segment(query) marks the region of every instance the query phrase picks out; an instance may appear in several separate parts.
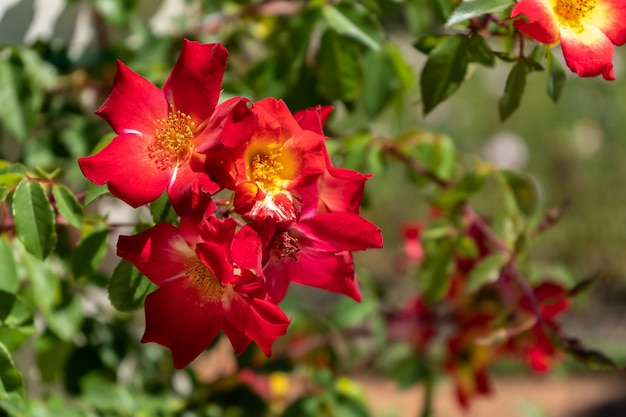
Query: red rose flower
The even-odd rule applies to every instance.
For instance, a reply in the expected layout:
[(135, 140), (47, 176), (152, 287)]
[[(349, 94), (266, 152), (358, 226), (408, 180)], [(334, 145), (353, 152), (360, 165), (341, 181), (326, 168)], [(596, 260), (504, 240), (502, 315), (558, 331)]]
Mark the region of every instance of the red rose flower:
[(208, 206), (208, 199), (198, 200), (201, 191), (212, 195), (221, 188), (205, 174), (193, 171), (202, 168), (204, 157), (198, 150), (205, 152), (219, 141), (242, 142), (248, 139), (254, 127), (254, 119), (244, 99), (236, 98), (217, 106), (228, 53), (221, 44), (206, 44), (185, 40), (179, 57), (168, 79), (161, 90), (118, 61), (118, 68), (111, 93), (96, 113), (108, 122), (118, 135), (103, 149), (94, 155), (79, 159), (79, 164), (84, 175), (97, 185), (107, 184), (111, 193), (133, 207), (137, 207), (155, 200), (167, 189), (170, 198), (180, 215), (195, 209), (192, 204)]
[(181, 219), (180, 229), (166, 223), (160, 223), (145, 231), (132, 236), (120, 236), (117, 247), (118, 255), (134, 264), (138, 269), (160, 288), (148, 295), (145, 302), (146, 327), (142, 342), (154, 342), (171, 349), (175, 368), (181, 369), (186, 366), (208, 347), (221, 330), (225, 332), (237, 353), (242, 353), (252, 339), (269, 357), (274, 339), (285, 334), (289, 320), (278, 306), (255, 296), (264, 281), (260, 274), (261, 250), (259, 237), (250, 226), (245, 226), (235, 234), (236, 222), (232, 219), (221, 221), (212, 217), (197, 228), (194, 220), (187, 222), (187, 218)]
[(608, 80), (614, 80), (613, 66), (612, 62), (614, 45), (620, 46), (626, 42), (626, 8), (622, 0), (521, 0), (512, 10), (511, 19), (522, 15), (526, 17), (514, 21), (514, 27), (543, 44), (555, 44), (560, 41), (565, 60), (570, 70), (582, 77), (590, 77), (601, 75)]

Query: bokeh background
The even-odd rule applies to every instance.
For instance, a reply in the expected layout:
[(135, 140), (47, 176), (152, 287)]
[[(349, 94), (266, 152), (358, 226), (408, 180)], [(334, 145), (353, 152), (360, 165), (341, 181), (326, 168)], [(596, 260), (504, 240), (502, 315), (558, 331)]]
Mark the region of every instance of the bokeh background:
[[(441, 28), (431, 0), (341, 2), (374, 40), (391, 46), (399, 58), (393, 65), (406, 71), (391, 87), (369, 79), (356, 81), (355, 91), (335, 93), (322, 83), (333, 79), (332, 67), (352, 71), (347, 60), (332, 66), (315, 54), (321, 43), (314, 18), (300, 12), (307, 2), (285, 1), (205, 0), (0, 0), (0, 158), (34, 167), (60, 167), (68, 184), (78, 191), (86, 187), (75, 158), (89, 154), (110, 129), (92, 113), (109, 93), (117, 58), (158, 85), (168, 76), (183, 36), (207, 42), (223, 42), (231, 53), (224, 84), (224, 96), (239, 94), (256, 100), (271, 95), (284, 98), (293, 110), (321, 103), (336, 106), (327, 128), (330, 136), (357, 143), (359, 136), (391, 138), (417, 130), (449, 136), (465, 160), (480, 159), (530, 175), (539, 191), (543, 210), (568, 205), (557, 224), (532, 244), (533, 273), (571, 284), (590, 277), (598, 278), (588, 295), (579, 298), (561, 322), (569, 334), (585, 340), (620, 363), (626, 363), (626, 191), (626, 50), (617, 48), (614, 60), (616, 80), (582, 79), (570, 74), (560, 101), (554, 104), (546, 94), (547, 77), (541, 72), (531, 73), (520, 108), (505, 123), (499, 120), (497, 106), (511, 65), (500, 61), (494, 68), (471, 67), (467, 80), (455, 94), (426, 117), (422, 114), (417, 79), (427, 57), (412, 46), (418, 37)], [(383, 228), (385, 249), (355, 256), (366, 290), (384, 292), (386, 304), (402, 303), (415, 284), (396, 272), (395, 265), (402, 255), (402, 225), (424, 217), (429, 209), (424, 191), (414, 188), (402, 169), (365, 152), (342, 160), (349, 166), (376, 173), (368, 183), (363, 215)], [(538, 379), (512, 365), (496, 370), (502, 378), (492, 399), (483, 400), (467, 415), (570, 416), (626, 393), (616, 373), (594, 373), (566, 360), (549, 376)], [(392, 382), (377, 376), (368, 360), (358, 361), (381, 346), (365, 341), (356, 347), (353, 373), (381, 416), (416, 416), (420, 387), (401, 392)], [(326, 315), (337, 314), (338, 297), (295, 288), (285, 302), (285, 310), (306, 311), (321, 323)], [(119, 222), (138, 214), (106, 199), (97, 208)], [(441, 417), (459, 413), (444, 380), (437, 402)], [(26, 371), (28, 392), (35, 397), (49, 392), (41, 377)], [(99, 278), (105, 280), (117, 261), (112, 254), (105, 256)], [(93, 305), (107, 304), (106, 294), (96, 290), (84, 295)], [(28, 369), (35, 354), (26, 347), (16, 358)], [(491, 204), (488, 186), (475, 205), (488, 211)], [(374, 113), (363, 102), (374, 100)], [(370, 13), (361, 13), (363, 3)]]

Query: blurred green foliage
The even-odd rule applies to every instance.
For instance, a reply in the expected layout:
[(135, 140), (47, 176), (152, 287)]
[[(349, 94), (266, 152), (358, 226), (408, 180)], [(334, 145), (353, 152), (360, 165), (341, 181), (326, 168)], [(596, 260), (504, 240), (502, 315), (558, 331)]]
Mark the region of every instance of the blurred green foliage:
[[(496, 223), (498, 233), (511, 246), (528, 244), (520, 236), (541, 221), (547, 209), (571, 202), (555, 226), (526, 248), (541, 276), (553, 274), (570, 284), (600, 271), (604, 274), (593, 297), (583, 301), (604, 314), (621, 307), (626, 292), (624, 252), (626, 248), (625, 184), (626, 76), (619, 69), (626, 67), (623, 50), (616, 53), (616, 82), (567, 77), (556, 51), (527, 47), (521, 57), (512, 55), (511, 26), (494, 26), (478, 18), (488, 12), (503, 22), (513, 2), (500, 0), (459, 2), (451, 0), (311, 1), (213, 0), (182, 2), (188, 11), (171, 20), (170, 31), (156, 32), (145, 19), (156, 12), (158, 3), (135, 0), (68, 0), (61, 17), (70, 21), (80, 7), (95, 35), (77, 52), (67, 37), (48, 36), (29, 43), (3, 42), (0, 52), (0, 197), (11, 204), (12, 213), (0, 212), (3, 225), (0, 247), (0, 415), (51, 416), (320, 416), (368, 416), (363, 399), (348, 380), (334, 380), (326, 369), (344, 371), (377, 365), (406, 385), (422, 379), (428, 372), (420, 358), (405, 356), (397, 346), (386, 350), (385, 323), (381, 311), (404, 300), (402, 290), (419, 288), (432, 302), (441, 297), (448, 283), (442, 280), (454, 254), (472, 250), (460, 237), (449, 234), (455, 220), (445, 219), (428, 227), (426, 245), (439, 255), (425, 263), (417, 284), (393, 268), (402, 251), (401, 225), (426, 216), (433, 202), (450, 211), (468, 199)], [(238, 359), (240, 366), (253, 368), (263, 378), (285, 370), (304, 377), (308, 392), (279, 411), (271, 409), (271, 394), (258, 392), (230, 376), (217, 376), (207, 386), (193, 369), (174, 371), (161, 347), (139, 344), (142, 322), (140, 307), (151, 284), (127, 263), (110, 268), (109, 237), (129, 224), (140, 229), (150, 222), (141, 211), (111, 230), (108, 219), (91, 204), (107, 193), (106, 188), (88, 186), (75, 162), (111, 139), (110, 129), (92, 113), (110, 91), (117, 58), (158, 86), (165, 81), (184, 37), (206, 42), (222, 42), (231, 53), (223, 86), (223, 99), (240, 94), (255, 100), (271, 96), (285, 99), (292, 111), (324, 103), (336, 108), (327, 126), (328, 146), (339, 166), (376, 174), (367, 187), (365, 214), (385, 231), (385, 250), (357, 258), (365, 299), (362, 304), (326, 296), (298, 296), (297, 288), (284, 303), (295, 319), (286, 340), (278, 343), (274, 361), (264, 360), (254, 348)], [(439, 194), (433, 192), (432, 179), (393, 163), (385, 147), (389, 141), (444, 181), (454, 181), (454, 186)], [(486, 161), (504, 133), (512, 138), (519, 161), (503, 171)], [(502, 266), (502, 258), (488, 258), (471, 279), (477, 288)], [(171, 220), (172, 213), (157, 203), (151, 207), (152, 219)], [(0, 26), (29, 2), (24, 1), (5, 11)], [(467, 31), (468, 19), (481, 27)]]

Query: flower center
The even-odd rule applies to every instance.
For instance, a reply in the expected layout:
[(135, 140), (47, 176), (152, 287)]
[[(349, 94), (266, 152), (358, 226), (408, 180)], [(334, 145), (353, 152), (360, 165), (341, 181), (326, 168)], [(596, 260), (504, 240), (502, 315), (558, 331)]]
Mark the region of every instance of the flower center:
[(191, 267), (187, 272), (187, 275), (191, 281), (201, 293), (205, 299), (207, 299), (212, 302), (219, 302), (223, 295), (225, 290), (210, 269), (199, 259), (196, 257), (190, 260), (189, 263)]
[(288, 257), (296, 261), (298, 260), (298, 254), (300, 250), (298, 246), (298, 239), (292, 236), (287, 232), (281, 232), (275, 236), (274, 241), (272, 248), (273, 253), (276, 258), (277, 263), (285, 257)]
[(156, 165), (159, 169), (167, 169), (176, 165), (187, 157), (193, 148), (193, 143), (195, 123), (192, 121), (190, 116), (180, 111), (175, 111), (172, 105), (167, 119), (158, 119), (155, 131), (155, 136), (156, 140), (149, 145), (149, 157), (155, 161)]
[(252, 158), (249, 171), (250, 173), (250, 179), (256, 183), (265, 191), (275, 191), (281, 188), (279, 174), (283, 169), (284, 167), (281, 161), (281, 156), (280, 151), (275, 151), (265, 154), (257, 154)]
[(596, 0), (556, 0), (556, 4), (555, 11), (561, 20), (573, 21), (577, 21), (585, 17), (593, 11), (596, 6)]

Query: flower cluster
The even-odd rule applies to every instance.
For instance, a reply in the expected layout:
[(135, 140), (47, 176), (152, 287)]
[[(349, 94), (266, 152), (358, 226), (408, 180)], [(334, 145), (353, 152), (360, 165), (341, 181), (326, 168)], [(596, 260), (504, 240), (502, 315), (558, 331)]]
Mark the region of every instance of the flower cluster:
[(565, 60), (570, 70), (582, 77), (591, 77), (602, 75), (604, 79), (611, 80), (615, 79), (612, 60), (613, 56), (613, 45), (620, 46), (626, 43), (626, 8), (621, 0), (520, 0), (511, 11), (511, 18), (523, 17), (512, 22), (516, 28), (539, 42), (550, 45), (557, 44), (560, 40)]
[[(391, 338), (407, 340), (417, 355), (427, 355), (438, 341), (444, 345), (445, 354), (443, 367), (455, 382), (457, 399), (463, 408), (467, 408), (472, 397), (491, 392), (488, 373), (489, 365), (504, 357), (514, 357), (523, 358), (533, 371), (541, 373), (549, 370), (552, 358), (559, 353), (553, 343), (553, 336), (559, 334), (560, 330), (554, 318), (569, 307), (569, 295), (565, 288), (558, 283), (548, 280), (531, 287), (520, 274), (513, 262), (507, 262), (493, 279), (474, 290), (469, 288), (471, 275), (480, 263), (496, 251), (481, 226), (482, 220), (468, 220), (464, 235), (471, 240), (476, 248), (476, 253), (471, 256), (456, 255), (448, 278), (451, 285), (442, 300), (429, 304), (421, 297), (415, 298), (404, 308), (390, 317)], [(405, 235), (405, 247), (414, 248), (406, 255), (410, 257), (416, 247), (420, 246), (418, 227), (412, 225), (406, 229), (414, 231)]]
[[(152, 202), (165, 192), (178, 216), (178, 224), (160, 223), (132, 236), (120, 236), (117, 246), (118, 256), (131, 262), (159, 288), (145, 299), (146, 327), (142, 342), (154, 342), (171, 349), (175, 368), (188, 366), (223, 330), (239, 354), (253, 341), (269, 356), (275, 339), (285, 334), (290, 321), (278, 305), (292, 282), (348, 295), (359, 301), (361, 297), (352, 262), (352, 251), (382, 247), (381, 230), (360, 216), (359, 208), (368, 175), (332, 166), (321, 127), (332, 109), (320, 106), (292, 114), (284, 102), (270, 97), (254, 103), (240, 96), (218, 103), (228, 52), (221, 44), (206, 44), (185, 40), (179, 57), (169, 77), (160, 89), (119, 62), (112, 92), (96, 113), (110, 124), (117, 136), (98, 153), (78, 160), (83, 174), (96, 185), (106, 184), (112, 194), (135, 208)], [(230, 198), (215, 198), (215, 193), (230, 190)]]

